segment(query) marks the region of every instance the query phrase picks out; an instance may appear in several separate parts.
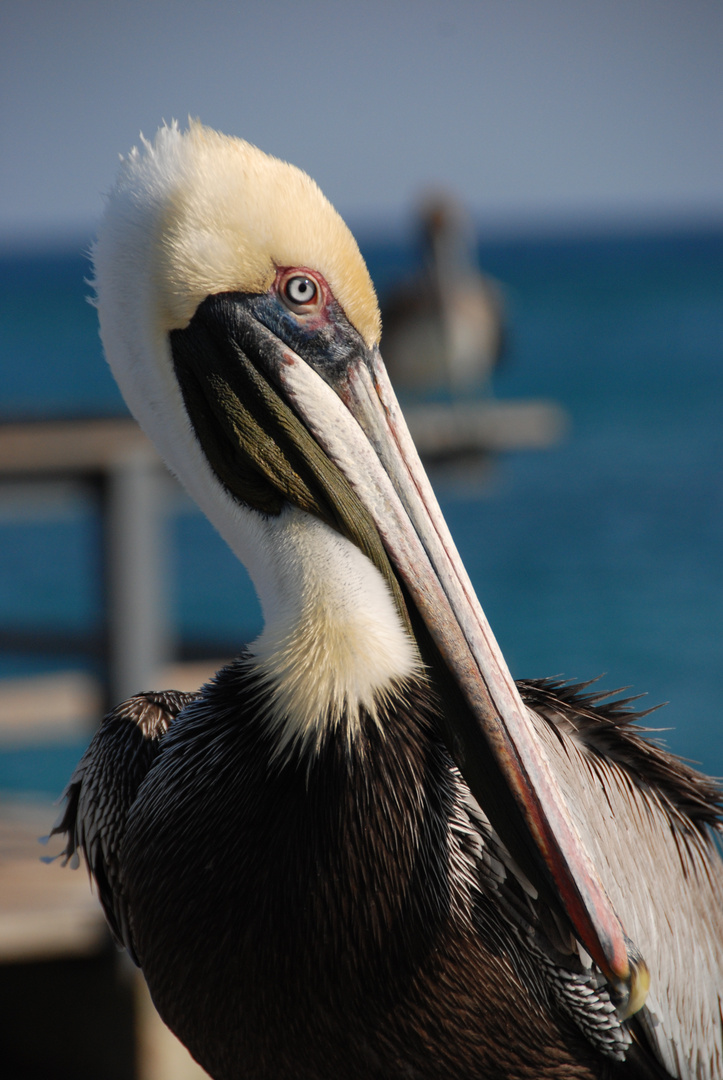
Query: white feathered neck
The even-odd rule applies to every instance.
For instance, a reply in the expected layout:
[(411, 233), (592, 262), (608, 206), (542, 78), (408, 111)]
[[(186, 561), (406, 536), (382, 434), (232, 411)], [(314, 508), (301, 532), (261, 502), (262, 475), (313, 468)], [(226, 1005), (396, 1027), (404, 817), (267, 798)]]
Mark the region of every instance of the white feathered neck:
[(347, 715), (352, 736), (363, 709), (373, 714), (392, 684), (420, 670), (417, 650), (404, 629), (385, 581), (370, 561), (355, 546), (321, 522), (294, 508), (272, 519), (234, 501), (212, 471), (191, 426), (173, 368), (168, 332), (185, 327), (206, 295), (227, 291), (266, 292), (279, 266), (304, 266), (321, 271), (347, 316), (371, 346), (378, 340), (381, 321), (369, 275), (351, 233), (312, 180), (298, 169), (266, 155), (248, 143), (225, 137), (194, 123), (185, 134), (174, 123), (122, 161), (119, 177), (110, 195), (94, 249), (96, 299), (106, 356), (128, 405), (169, 466), (248, 569), (264, 610), (265, 630), (252, 649), (269, 690), (266, 707), (283, 751), (298, 744), (311, 749), (319, 744), (321, 732)]

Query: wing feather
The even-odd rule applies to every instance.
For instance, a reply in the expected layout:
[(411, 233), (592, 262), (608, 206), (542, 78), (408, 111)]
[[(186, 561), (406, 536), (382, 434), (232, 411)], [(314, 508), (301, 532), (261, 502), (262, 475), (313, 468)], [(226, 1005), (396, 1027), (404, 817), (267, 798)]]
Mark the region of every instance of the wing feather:
[(63, 794), (65, 806), (51, 833), (66, 835), (65, 861), (77, 868), (81, 850), (96, 886), (105, 915), (115, 940), (127, 949), (133, 960), (138, 963), (119, 870), (119, 860), (127, 816), (141, 783), (156, 759), (162, 739), (174, 719), (198, 695), (174, 691), (138, 694), (112, 710), (103, 721), (75, 770)]
[(555, 685), (546, 684), (541, 697), (529, 683), (527, 699), (538, 734), (545, 747), (577, 827), (627, 933), (642, 952), (651, 973), (649, 1000), (636, 1019), (667, 1070), (681, 1080), (719, 1080), (723, 1075), (723, 862), (721, 858), (720, 792), (713, 782), (638, 734), (629, 724), (635, 715), (624, 709), (596, 710), (588, 697), (555, 698)]

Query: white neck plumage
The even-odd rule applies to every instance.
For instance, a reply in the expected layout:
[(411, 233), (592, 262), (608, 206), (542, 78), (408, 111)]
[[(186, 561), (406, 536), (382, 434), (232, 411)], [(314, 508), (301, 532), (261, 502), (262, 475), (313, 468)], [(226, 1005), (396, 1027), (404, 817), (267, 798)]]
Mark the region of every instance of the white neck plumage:
[(249, 649), (261, 669), (263, 680), (270, 692), (264, 708), (278, 739), (279, 753), (286, 755), (294, 746), (312, 752), (318, 748), (325, 731), (339, 729), (343, 718), (347, 738), (353, 740), (359, 731), (362, 709), (377, 720), (379, 706), (394, 685), (422, 672), (418, 650), (404, 627), (384, 578), (358, 548), (325, 524), (299, 509), (289, 507), (277, 518), (267, 517), (260, 526), (264, 535), (262, 550), (256, 553), (254, 583), (264, 611), (265, 629)]

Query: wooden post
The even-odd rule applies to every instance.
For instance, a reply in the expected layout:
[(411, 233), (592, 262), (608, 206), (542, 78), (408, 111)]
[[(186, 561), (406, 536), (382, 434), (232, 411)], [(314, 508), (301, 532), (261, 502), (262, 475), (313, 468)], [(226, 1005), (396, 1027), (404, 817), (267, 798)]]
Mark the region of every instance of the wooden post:
[(165, 487), (157, 458), (141, 447), (113, 462), (105, 475), (103, 517), (105, 533), (105, 545), (108, 634), (108, 696), (107, 707), (112, 707), (133, 694), (154, 688), (159, 669), (168, 663), (170, 654), (166, 594), (166, 570), (163, 555), (164, 497)]

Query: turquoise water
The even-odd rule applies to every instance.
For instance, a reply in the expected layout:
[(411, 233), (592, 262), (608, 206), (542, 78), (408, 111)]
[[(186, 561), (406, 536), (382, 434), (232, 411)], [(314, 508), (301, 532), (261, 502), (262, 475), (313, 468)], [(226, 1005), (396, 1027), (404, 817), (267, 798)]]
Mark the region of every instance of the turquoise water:
[[(652, 718), (674, 750), (723, 775), (723, 716), (719, 690), (723, 651), (723, 232), (696, 235), (529, 240), (482, 245), (482, 264), (504, 284), (511, 319), (511, 351), (494, 384), (498, 397), (554, 397), (568, 408), (574, 423), (568, 440), (551, 451), (510, 455), (499, 462), (485, 491), (473, 493), (440, 488), (441, 503), (488, 615), (516, 677), (559, 674), (581, 679), (604, 674), (603, 684), (649, 693), (645, 703), (670, 702)], [(88, 266), (79, 253), (51, 252), (0, 258), (0, 413), (3, 417), (113, 414), (124, 408), (101, 357), (93, 310), (85, 301)], [(78, 638), (99, 631), (100, 577), (97, 565), (97, 524), (92, 505), (80, 492), (68, 491), (50, 511), (40, 503), (0, 500), (0, 629), (52, 629)], [(168, 523), (168, 552), (175, 624), (181, 637), (210, 641), (242, 642), (258, 631), (260, 615), (245, 574), (200, 515), (181, 505)], [(78, 747), (41, 752), (27, 748), (0, 755), (0, 788), (59, 790)], [(381, 295), (413, 261), (411, 245), (361, 243)], [(60, 661), (14, 652), (0, 654), (0, 674), (48, 670)]]

